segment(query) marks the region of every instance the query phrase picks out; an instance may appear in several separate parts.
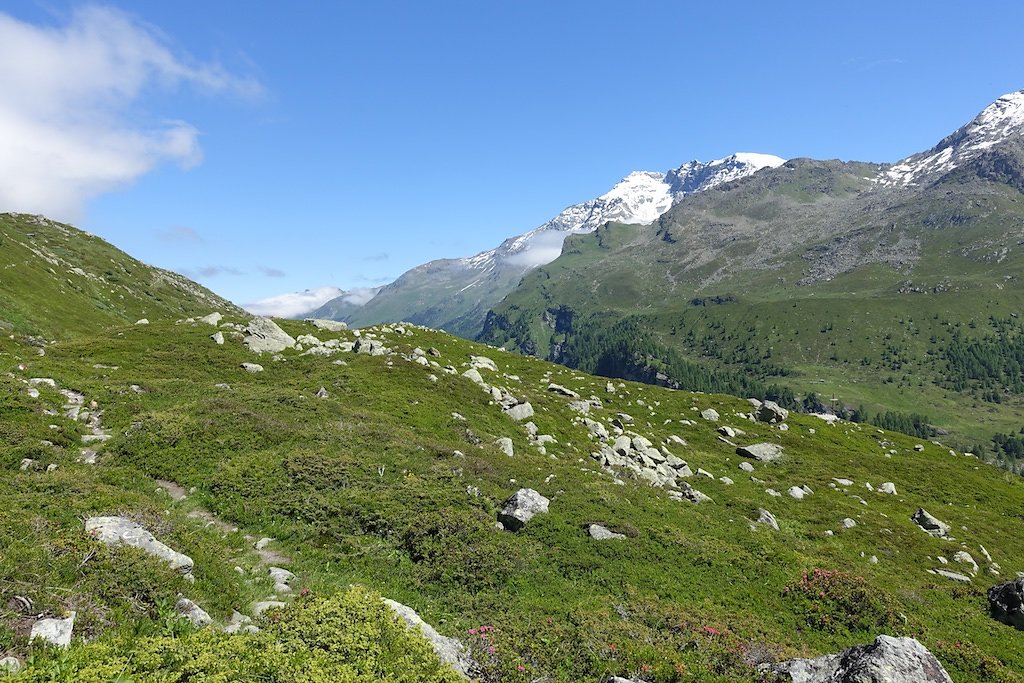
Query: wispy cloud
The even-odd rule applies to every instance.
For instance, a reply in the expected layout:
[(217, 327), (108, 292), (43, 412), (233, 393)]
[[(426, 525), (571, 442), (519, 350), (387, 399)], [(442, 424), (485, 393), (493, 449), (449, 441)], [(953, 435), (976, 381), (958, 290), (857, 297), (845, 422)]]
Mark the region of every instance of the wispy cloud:
[(263, 275), (267, 277), (276, 278), (281, 278), (286, 277), (287, 273), (282, 270), (275, 268), (267, 266), (257, 266), (257, 271)]
[(380, 252), (363, 257), (362, 261), (373, 262), (387, 261), (391, 256), (385, 252)]
[(303, 292), (281, 294), (255, 302), (242, 305), (245, 309), (257, 315), (291, 318), (297, 318), (306, 315), (331, 300), (346, 293), (337, 287), (328, 286), (307, 290)]
[(130, 183), (165, 161), (189, 168), (202, 160), (197, 128), (180, 119), (139, 119), (137, 103), (145, 90), (172, 91), (184, 85), (206, 92), (245, 97), (259, 96), (263, 88), (256, 79), (235, 76), (218, 64), (202, 62), (174, 51), (159, 30), (116, 8), (90, 4), (73, 11), (62, 26), (31, 25), (0, 11), (0, 124), (0, 205), (9, 210), (45, 213), (65, 219), (77, 219), (86, 200)]
[(208, 265), (206, 266), (199, 266), (192, 268), (183, 268), (178, 271), (190, 278), (211, 278), (223, 275), (241, 276), (246, 273), (233, 267), (220, 265)]
[(203, 238), (197, 231), (192, 228), (184, 226), (174, 226), (166, 230), (157, 233), (157, 237), (162, 240), (172, 242), (189, 242), (200, 243), (204, 242)]

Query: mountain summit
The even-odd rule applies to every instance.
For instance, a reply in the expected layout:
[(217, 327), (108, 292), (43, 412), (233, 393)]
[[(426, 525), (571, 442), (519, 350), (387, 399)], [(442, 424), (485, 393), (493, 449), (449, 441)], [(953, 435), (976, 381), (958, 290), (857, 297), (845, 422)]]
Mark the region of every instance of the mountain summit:
[(691, 161), (666, 172), (637, 171), (629, 174), (600, 197), (570, 206), (549, 221), (529, 232), (506, 240), (496, 248), (463, 258), (432, 261), (408, 271), (361, 307), (342, 306), (337, 300), (329, 302), (315, 312), (314, 316), (341, 319), (356, 325), (405, 320), (470, 336), (479, 332), (487, 310), (514, 288), (524, 274), (533, 268), (549, 263), (559, 256), (565, 238), (570, 235), (592, 232), (605, 223), (648, 224), (656, 220), (682, 198), (750, 175), (764, 168), (774, 168), (784, 164), (784, 159), (772, 155), (752, 153), (737, 153), (727, 157), (706, 162)]
[(942, 140), (930, 150), (910, 156), (888, 169), (880, 176), (879, 181), (882, 185), (897, 186), (926, 185), (957, 169), (990, 153), (1002, 143), (1016, 139), (1018, 143), (1024, 130), (1024, 90), (1003, 95), (978, 114), (973, 120)]

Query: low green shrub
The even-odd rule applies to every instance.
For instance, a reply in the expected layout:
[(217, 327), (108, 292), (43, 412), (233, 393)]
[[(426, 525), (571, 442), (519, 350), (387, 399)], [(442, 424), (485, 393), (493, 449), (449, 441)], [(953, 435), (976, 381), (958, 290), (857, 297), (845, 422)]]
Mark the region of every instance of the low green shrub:
[(385, 605), (378, 594), (356, 587), (328, 598), (302, 597), (293, 606), (268, 613), (258, 634), (228, 634), (212, 630), (182, 632), (176, 627), (161, 636), (137, 638), (122, 636), (102, 639), (64, 651), (41, 649), (30, 656), (28, 669), (13, 680), (21, 682), (130, 683), (152, 682), (165, 683), (192, 682), (217, 683), (244, 680), (290, 683), (353, 683), (357, 681), (387, 681), (397, 683), (455, 683), (462, 679), (449, 667), (440, 662), (420, 633), (407, 628)]
[(841, 571), (816, 568), (808, 572), (804, 572), (800, 580), (786, 586), (783, 590), (783, 595), (793, 606), (794, 612), (800, 616), (808, 627), (831, 633), (856, 632), (878, 632), (893, 633), (899, 631), (905, 624), (894, 599), (861, 577)]

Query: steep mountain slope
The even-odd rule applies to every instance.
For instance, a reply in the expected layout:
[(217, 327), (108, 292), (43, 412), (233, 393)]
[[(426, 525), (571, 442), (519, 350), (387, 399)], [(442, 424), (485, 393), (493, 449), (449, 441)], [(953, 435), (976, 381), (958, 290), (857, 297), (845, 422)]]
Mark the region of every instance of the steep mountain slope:
[(0, 214), (0, 330), (43, 333), (50, 336), (93, 331), (98, 327), (135, 321), (147, 317), (187, 316), (214, 308), (237, 312), (233, 305), (201, 286), (173, 272), (151, 267), (132, 258), (100, 239), (72, 227), (37, 216), (21, 214)]
[[(934, 149), (893, 166), (799, 160), (682, 200), (652, 226), (612, 225), (566, 242), (562, 257), (531, 274), (490, 314), (482, 339), (589, 370), (653, 381), (673, 382), (692, 361), (707, 369), (783, 384), (803, 395), (819, 394), (834, 407), (866, 405), (868, 412), (923, 413), (938, 425), (956, 431), (964, 444), (988, 441), (997, 432), (1016, 433), (1024, 422), (1024, 388), (1005, 370), (1019, 365), (1024, 264), (1024, 199), (1021, 195), (1024, 141), (1014, 103), (1023, 98), (1019, 92), (999, 100)], [(812, 395), (810, 405), (824, 406)]]
[(600, 197), (569, 207), (547, 223), (525, 234), (508, 239), (497, 248), (466, 258), (432, 261), (406, 272), (364, 305), (354, 307), (339, 300), (331, 301), (313, 314), (318, 317), (342, 320), (357, 326), (406, 320), (470, 337), (477, 335), (488, 309), (514, 288), (524, 274), (558, 256), (564, 239), (569, 235), (590, 232), (609, 221), (631, 224), (646, 224), (655, 220), (681, 198), (783, 163), (781, 158), (763, 154), (737, 153), (726, 158), (707, 162), (692, 161), (665, 173), (640, 171), (632, 173)]
[[(1024, 633), (991, 617), (984, 590), (1024, 570), (1024, 482), (940, 444), (860, 425), (753, 406), (744, 399), (607, 380), (410, 325), (332, 332), (315, 323), (254, 321), (230, 315), (214, 324), (163, 319), (58, 340), (40, 357), (33, 338), (0, 336), (0, 470), (0, 656), (32, 657), (20, 681), (82, 681), (188, 679), (451, 681), (454, 675), (428, 656), (422, 641), (404, 641), (378, 601), (381, 594), (412, 606), (444, 634), (460, 639), (480, 681), (599, 681), (617, 675), (650, 682), (771, 680), (758, 665), (872, 642), (880, 634), (914, 637), (934, 653), (956, 682), (1023, 680)], [(108, 547), (81, 523), (96, 516), (124, 516), (195, 561), (187, 577), (137, 548)], [(35, 623), (73, 613), (75, 618), (70, 651), (47, 650), (27, 639)], [(173, 617), (179, 593), (207, 609), (213, 624), (197, 632)], [(272, 594), (278, 603), (252, 622), (262, 633), (221, 633)], [(505, 500), (525, 487), (547, 500), (528, 515), (506, 508)], [(246, 345), (258, 343), (276, 349), (258, 355)], [(19, 305), (34, 293), (15, 290)]]

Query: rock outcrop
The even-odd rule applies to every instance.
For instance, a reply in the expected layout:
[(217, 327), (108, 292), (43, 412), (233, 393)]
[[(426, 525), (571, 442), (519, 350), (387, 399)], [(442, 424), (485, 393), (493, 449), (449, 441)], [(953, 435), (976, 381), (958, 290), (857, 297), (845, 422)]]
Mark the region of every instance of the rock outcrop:
[(459, 640), (443, 636), (421, 618), (412, 608), (392, 600), (384, 598), (384, 603), (400, 618), (405, 622), (408, 627), (418, 629), (431, 646), (438, 657), (441, 661), (451, 666), (459, 675), (468, 680), (472, 662), (464, 646)]
[(939, 520), (922, 508), (920, 508), (910, 517), (918, 526), (931, 535), (938, 538), (947, 538), (950, 529), (949, 525)]
[(781, 407), (776, 403), (772, 401), (763, 401), (757, 408), (754, 414), (756, 419), (761, 422), (765, 422), (771, 424), (777, 424), (783, 422), (789, 416), (789, 411)]
[(498, 515), (498, 519), (508, 530), (517, 531), (523, 528), (529, 520), (537, 514), (548, 512), (549, 500), (533, 489), (524, 488), (518, 490), (503, 503), (502, 508)]
[(256, 353), (278, 353), (288, 348), (295, 347), (296, 340), (289, 335), (270, 319), (256, 316), (245, 329), (244, 342), (249, 349)]
[(992, 616), (1001, 622), (1014, 627), (1020, 630), (1024, 630), (1024, 578), (1017, 579), (994, 586), (989, 589), (987, 593)]
[(915, 639), (907, 637), (899, 638), (881, 635), (871, 645), (855, 646), (837, 654), (811, 659), (796, 659), (766, 667), (778, 674), (788, 674), (793, 683), (952, 683), (952, 679), (934, 656)]

